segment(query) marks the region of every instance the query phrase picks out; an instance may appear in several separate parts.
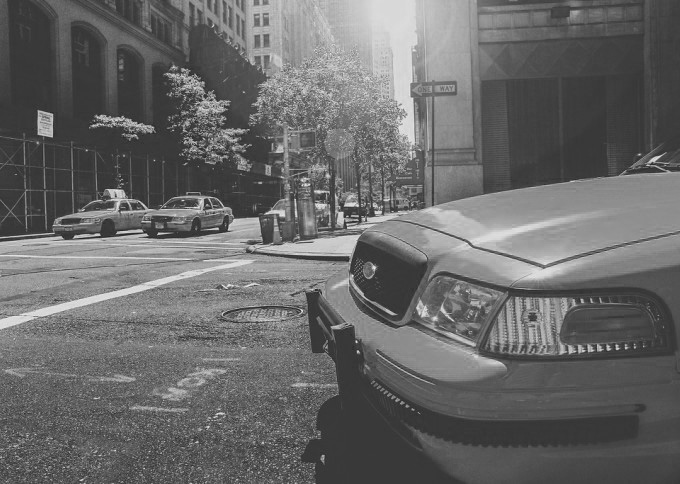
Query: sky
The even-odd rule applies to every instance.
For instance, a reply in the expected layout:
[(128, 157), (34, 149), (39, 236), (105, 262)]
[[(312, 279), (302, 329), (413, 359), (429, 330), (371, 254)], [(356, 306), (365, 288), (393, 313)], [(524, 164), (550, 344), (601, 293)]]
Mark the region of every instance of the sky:
[(394, 58), (395, 98), (407, 112), (409, 116), (403, 121), (401, 130), (413, 143), (414, 137), (413, 102), (410, 96), (410, 83), (412, 82), (411, 49), (416, 43), (415, 24), (415, 7), (414, 0), (373, 0), (373, 23), (376, 28), (381, 27), (390, 33), (392, 47)]

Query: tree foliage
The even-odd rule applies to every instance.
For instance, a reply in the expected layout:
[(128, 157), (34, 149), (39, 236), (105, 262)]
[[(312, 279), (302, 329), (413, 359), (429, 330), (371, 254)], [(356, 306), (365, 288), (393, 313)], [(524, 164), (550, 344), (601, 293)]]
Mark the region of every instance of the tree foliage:
[(116, 138), (121, 138), (129, 142), (130, 141), (138, 140), (140, 135), (151, 134), (155, 133), (154, 127), (146, 124), (136, 122), (124, 116), (114, 117), (106, 115), (95, 115), (88, 128), (93, 130), (98, 129), (107, 130)]
[(173, 66), (165, 75), (168, 82), (168, 96), (174, 104), (174, 113), (168, 119), (168, 129), (179, 136), (182, 149), (180, 155), (189, 162), (195, 164), (206, 163), (215, 164), (238, 160), (247, 147), (240, 139), (247, 131), (243, 129), (231, 128), (226, 127), (226, 114), (229, 107), (229, 101), (216, 99), (214, 92), (205, 90), (205, 84), (198, 76), (183, 68)]

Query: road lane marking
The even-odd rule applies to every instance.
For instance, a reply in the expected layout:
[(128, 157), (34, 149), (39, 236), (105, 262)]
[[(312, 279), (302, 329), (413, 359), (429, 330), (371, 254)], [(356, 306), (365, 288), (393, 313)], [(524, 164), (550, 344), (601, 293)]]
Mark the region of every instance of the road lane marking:
[(209, 362), (232, 362), (241, 361), (241, 358), (202, 358), (202, 361)]
[(104, 376), (95, 376), (71, 374), (47, 371), (43, 368), (31, 367), (33, 368), (19, 368), (5, 369), (4, 372), (16, 377), (23, 378), (28, 374), (36, 374), (68, 378), (84, 378), (92, 382), (130, 383), (137, 380), (133, 377), (129, 377), (124, 375), (116, 374), (112, 377)]
[(11, 254), (0, 254), (0, 257), (15, 258), (44, 259), (102, 259), (125, 260), (154, 260), (177, 261), (190, 261), (195, 259), (187, 258), (178, 258), (156, 257), (146, 257), (124, 256), (77, 256), (55, 255), (33, 255)]
[(37, 318), (44, 317), (73, 309), (82, 307), (112, 299), (142, 292), (181, 280), (187, 279), (202, 275), (211, 272), (219, 270), (229, 269), (241, 266), (251, 264), (254, 260), (239, 260), (216, 266), (189, 271), (172, 276), (151, 281), (135, 286), (123, 289), (88, 297), (32, 311), (16, 316), (11, 316), (6, 318), (0, 319), (0, 329), (4, 329), (30, 321)]
[(135, 405), (131, 407), (130, 406), (130, 410), (145, 411), (159, 412), (174, 413), (183, 413), (188, 411), (188, 408), (167, 408), (148, 406)]
[(190, 396), (190, 391), (205, 385), (208, 381), (228, 371), (224, 369), (212, 369), (200, 369), (190, 374), (176, 383), (176, 387), (171, 387), (163, 389), (154, 389), (152, 395), (159, 396), (164, 400), (179, 401), (184, 399)]

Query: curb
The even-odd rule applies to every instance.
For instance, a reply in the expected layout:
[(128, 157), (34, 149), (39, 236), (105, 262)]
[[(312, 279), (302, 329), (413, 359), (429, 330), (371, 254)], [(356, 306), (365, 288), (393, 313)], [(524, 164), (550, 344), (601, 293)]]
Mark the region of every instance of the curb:
[(288, 251), (286, 252), (274, 250), (269, 250), (269, 246), (257, 246), (251, 245), (246, 248), (246, 253), (257, 253), (265, 255), (289, 258), (312, 260), (341, 261), (349, 261), (349, 254), (317, 253), (303, 252), (294, 252)]
[(52, 237), (57, 237), (57, 235), (52, 233), (43, 233), (41, 234), (25, 234), (10, 236), (0, 236), (0, 242), (7, 241), (23, 240), (30, 239), (34, 239)]

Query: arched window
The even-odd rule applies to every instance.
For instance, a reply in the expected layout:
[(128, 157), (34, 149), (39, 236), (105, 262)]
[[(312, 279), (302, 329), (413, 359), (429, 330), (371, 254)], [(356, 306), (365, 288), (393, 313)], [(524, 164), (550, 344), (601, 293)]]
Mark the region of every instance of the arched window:
[(103, 102), (103, 80), (100, 42), (93, 35), (83, 28), (76, 26), (71, 29), (72, 55), (73, 99), (73, 112), (75, 118), (89, 121), (94, 115), (102, 112)]
[(51, 111), (53, 107), (52, 78), (52, 64), (50, 42), (50, 20), (38, 7), (28, 0), (9, 0), (10, 34), (10, 55), (11, 91), (13, 103), (19, 106), (35, 109), (42, 109)]
[(117, 55), (117, 74), (118, 96), (118, 111), (120, 115), (135, 119), (141, 119), (141, 95), (140, 64), (136, 57), (130, 52), (123, 49), (119, 49)]

